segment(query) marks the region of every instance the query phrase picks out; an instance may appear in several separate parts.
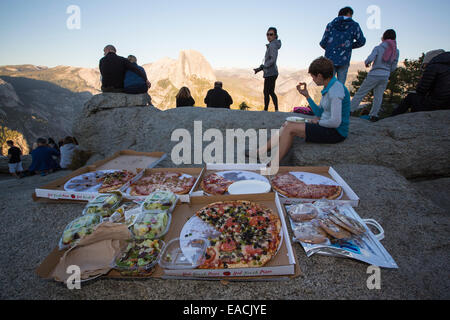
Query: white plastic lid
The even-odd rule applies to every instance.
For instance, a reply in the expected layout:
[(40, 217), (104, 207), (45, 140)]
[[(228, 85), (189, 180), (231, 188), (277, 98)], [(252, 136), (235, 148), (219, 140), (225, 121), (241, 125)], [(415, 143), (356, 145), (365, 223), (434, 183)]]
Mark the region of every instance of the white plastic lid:
[(270, 184), (262, 181), (254, 180), (241, 180), (243, 181), (238, 181), (234, 183), (229, 186), (228, 191), (231, 195), (252, 194), (259, 194), (266, 193), (270, 192), (271, 188)]

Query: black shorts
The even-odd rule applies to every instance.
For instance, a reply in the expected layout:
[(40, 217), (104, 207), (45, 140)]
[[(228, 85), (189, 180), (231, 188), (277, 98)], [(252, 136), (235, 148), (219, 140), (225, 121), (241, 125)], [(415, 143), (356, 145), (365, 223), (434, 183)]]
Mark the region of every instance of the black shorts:
[(339, 134), (339, 133), (336, 129), (323, 127), (317, 124), (309, 123), (305, 123), (305, 135), (306, 133), (305, 141), (308, 142), (315, 143), (330, 144), (334, 144), (339, 143), (345, 140), (346, 138)]

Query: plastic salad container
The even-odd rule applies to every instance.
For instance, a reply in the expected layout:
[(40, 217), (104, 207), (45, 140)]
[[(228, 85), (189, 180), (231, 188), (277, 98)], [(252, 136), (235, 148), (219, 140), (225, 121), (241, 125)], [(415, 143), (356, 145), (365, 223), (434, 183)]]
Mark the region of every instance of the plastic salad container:
[(205, 260), (206, 249), (209, 245), (209, 241), (205, 239), (197, 239), (181, 240), (177, 238), (170, 241), (164, 248), (159, 260), (159, 265), (165, 269), (194, 269), (201, 265)]
[(103, 194), (99, 195), (88, 203), (83, 211), (83, 214), (93, 214), (93, 213), (101, 215), (103, 217), (108, 217), (113, 214), (120, 204), (122, 199), (122, 195), (118, 192), (111, 192), (113, 193)]
[(151, 213), (146, 213), (142, 212), (137, 218), (134, 224), (130, 228), (133, 235), (135, 239), (155, 239), (163, 237), (168, 231), (170, 226), (171, 220), (171, 214), (166, 211), (156, 211)]
[(178, 199), (176, 195), (170, 191), (163, 190), (159, 190), (150, 194), (144, 201), (141, 208), (143, 212), (151, 212), (155, 210), (166, 210), (170, 212), (173, 211), (174, 208)]
[(91, 234), (96, 225), (101, 224), (102, 220), (101, 216), (94, 214), (86, 214), (74, 220), (67, 225), (64, 231), (59, 243), (59, 247), (61, 250), (69, 248), (73, 246), (79, 242), (85, 235)]
[(128, 276), (150, 275), (154, 270), (154, 268), (158, 262), (161, 251), (164, 246), (164, 242), (161, 240), (145, 240), (141, 241), (132, 240), (129, 243), (125, 251), (122, 253), (115, 259), (112, 267), (117, 270), (123, 275)]
[(130, 226), (132, 225), (140, 214), (141, 212), (141, 204), (136, 202), (126, 202), (121, 205), (109, 218), (110, 222), (124, 223)]

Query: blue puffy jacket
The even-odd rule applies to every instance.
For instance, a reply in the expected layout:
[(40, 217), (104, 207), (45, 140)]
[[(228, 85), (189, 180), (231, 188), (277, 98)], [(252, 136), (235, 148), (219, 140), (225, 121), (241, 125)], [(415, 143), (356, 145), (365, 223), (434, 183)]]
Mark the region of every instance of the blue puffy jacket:
[(322, 41), (321, 40), (320, 45), (325, 51), (325, 57), (333, 61), (335, 66), (345, 66), (350, 64), (352, 49), (360, 48), (366, 44), (366, 40), (360, 27), (359, 24), (352, 19), (340, 16), (327, 25)]
[[(146, 80), (144, 79), (134, 72), (130, 70), (127, 70), (125, 75), (124, 82), (124, 88), (137, 87), (141, 86), (146, 85)], [(144, 74), (146, 74), (144, 68), (134, 63)]]

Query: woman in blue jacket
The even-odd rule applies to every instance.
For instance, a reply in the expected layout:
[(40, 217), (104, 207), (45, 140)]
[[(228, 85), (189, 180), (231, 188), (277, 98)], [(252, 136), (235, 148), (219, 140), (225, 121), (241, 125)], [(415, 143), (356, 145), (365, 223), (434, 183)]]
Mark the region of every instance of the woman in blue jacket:
[[(130, 94), (138, 94), (147, 93), (148, 89), (148, 87), (145, 79), (144, 79), (134, 72), (130, 70), (127, 70), (125, 75), (124, 82), (124, 92)], [(137, 65), (137, 60), (135, 56), (129, 54), (128, 59), (129, 61), (134, 64), (145, 74), (145, 69), (140, 66)]]

